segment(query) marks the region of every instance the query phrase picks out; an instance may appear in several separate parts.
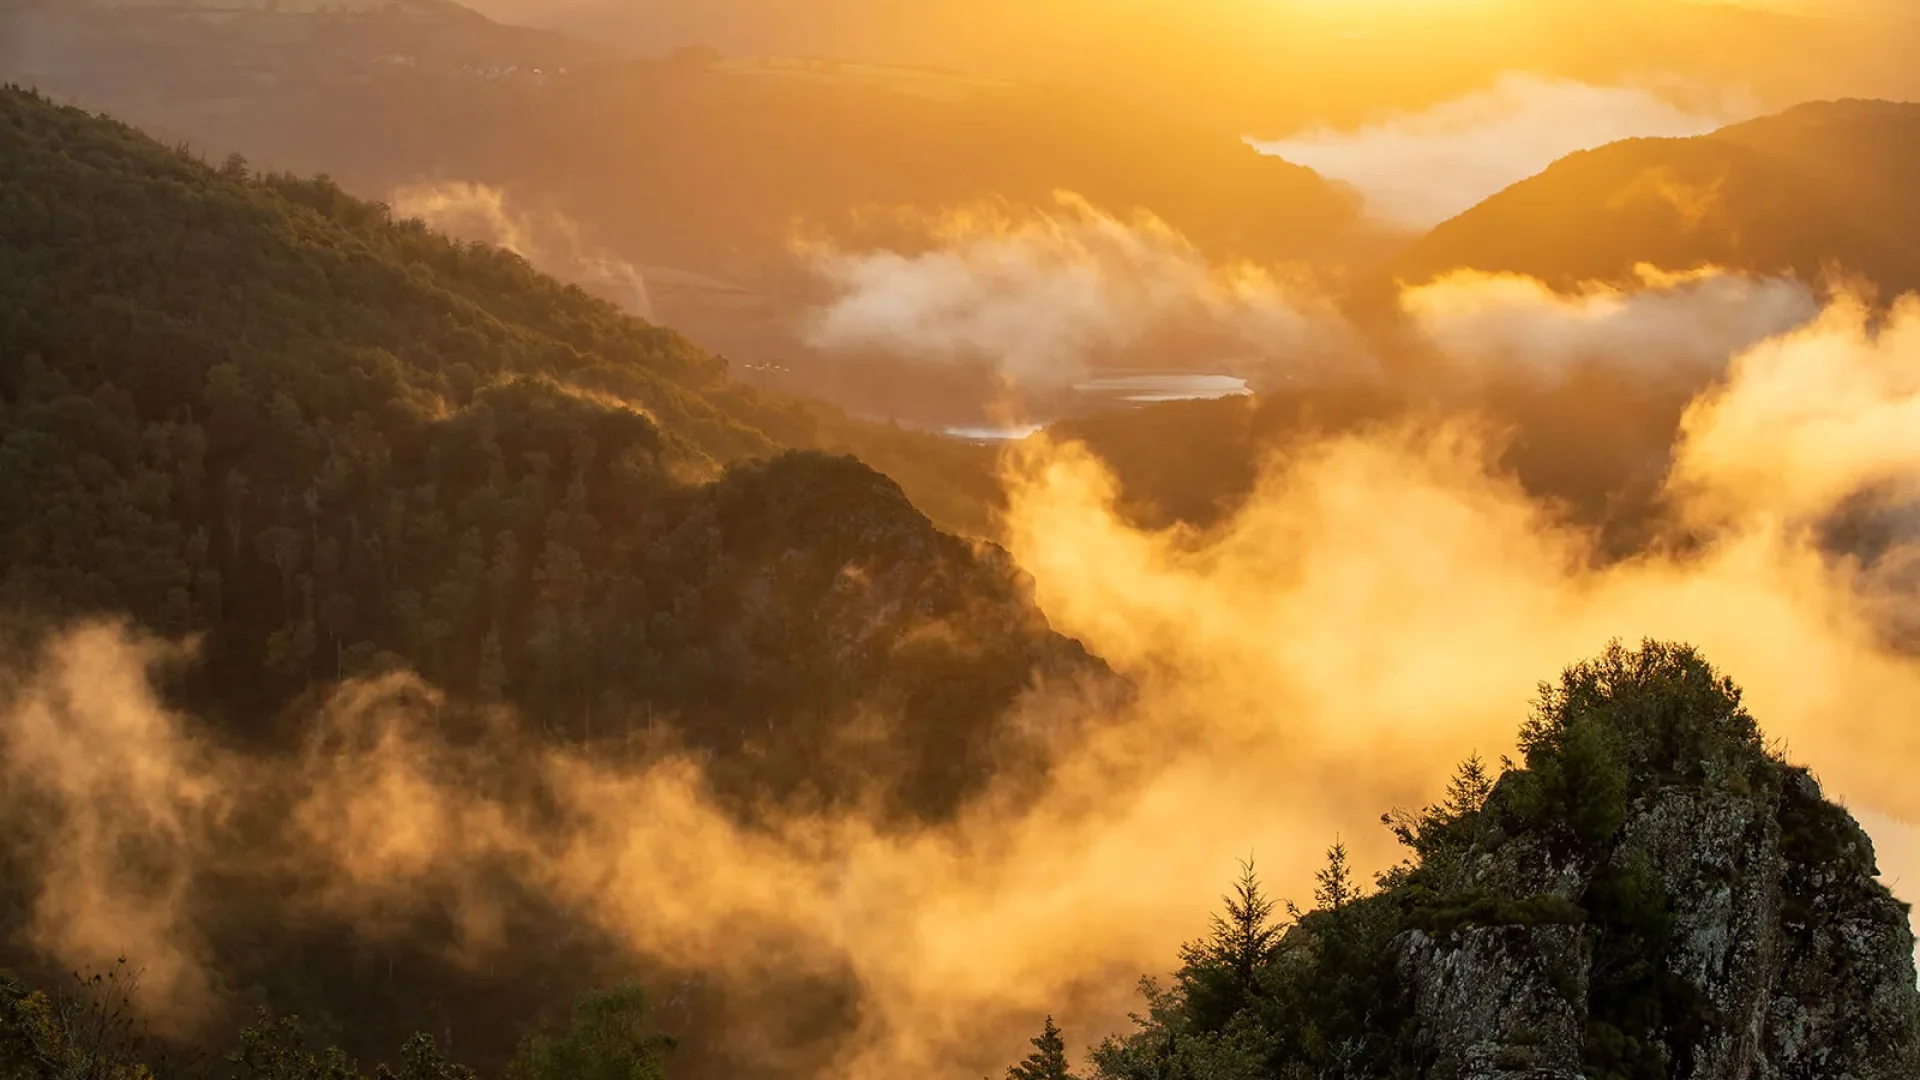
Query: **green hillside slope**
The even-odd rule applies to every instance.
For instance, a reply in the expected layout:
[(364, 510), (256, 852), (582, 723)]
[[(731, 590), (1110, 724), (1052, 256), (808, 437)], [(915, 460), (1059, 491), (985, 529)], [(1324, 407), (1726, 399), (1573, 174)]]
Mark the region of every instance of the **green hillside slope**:
[[(248, 726), (317, 683), (406, 665), (459, 695), (508, 699), (577, 738), (616, 730), (635, 713), (673, 715), (694, 744), (761, 763), (744, 783), (831, 792), (867, 776), (897, 783), (914, 811), (943, 812), (979, 779), (1002, 710), (1038, 670), (1091, 666), (1078, 648), (1050, 633), (1003, 554), (939, 533), (892, 481), (853, 459), (786, 451), (820, 443), (821, 412), (728, 382), (723, 366), (670, 331), (644, 324), (495, 250), (459, 246), (317, 180), (250, 175), (237, 162), (216, 170), (111, 123), (10, 91), (0, 99), (0, 603), (33, 616), (126, 615), (165, 633), (208, 633), (202, 697)], [(883, 764), (814, 752), (839, 718), (883, 701), (906, 729), (896, 760)], [(937, 622), (980, 649), (928, 645), (917, 630)]]

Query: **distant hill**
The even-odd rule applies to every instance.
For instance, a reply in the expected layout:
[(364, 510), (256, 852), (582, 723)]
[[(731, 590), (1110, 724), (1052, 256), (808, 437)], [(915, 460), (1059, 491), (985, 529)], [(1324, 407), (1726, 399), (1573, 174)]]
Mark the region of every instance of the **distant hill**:
[(1562, 288), (1587, 280), (1627, 280), (1637, 262), (1681, 270), (1708, 264), (1757, 273), (1791, 273), (1815, 283), (1830, 269), (1863, 277), (1889, 292), (1920, 288), (1920, 204), (1911, 196), (1920, 180), (1920, 105), (1867, 101), (1813, 103), (1697, 138), (1629, 140), (1571, 156), (1431, 231), (1388, 265), (1386, 277), (1417, 284), (1458, 268), (1531, 274)]
[[(1567, 157), (1420, 238), (1377, 273), (1360, 276), (1348, 309), (1380, 341), (1396, 375), (1378, 385), (1328, 386), (1274, 382), (1252, 400), (1166, 403), (1056, 424), (1055, 435), (1084, 441), (1115, 469), (1125, 510), (1143, 525), (1215, 524), (1244, 502), (1268, 456), (1322, 433), (1353, 431), (1427, 415), (1435, 395), (1424, 355), (1398, 338), (1397, 282), (1420, 284), (1457, 269), (1530, 274), (1566, 291), (1597, 280), (1637, 285), (1637, 264), (1682, 270), (1710, 264), (1760, 274), (1790, 273), (1817, 285), (1832, 272), (1876, 285), (1884, 299), (1920, 284), (1920, 105), (1873, 101), (1811, 103), (1697, 138), (1629, 140)], [(1608, 555), (1631, 554), (1657, 528), (1668, 455), (1686, 406), (1715, 374), (1710, 368), (1640, 373), (1630, 379), (1592, 367), (1557, 381), (1516, 380), (1479, 391), (1471, 404), (1505, 436), (1498, 462), (1535, 496), (1582, 525), (1599, 528)]]

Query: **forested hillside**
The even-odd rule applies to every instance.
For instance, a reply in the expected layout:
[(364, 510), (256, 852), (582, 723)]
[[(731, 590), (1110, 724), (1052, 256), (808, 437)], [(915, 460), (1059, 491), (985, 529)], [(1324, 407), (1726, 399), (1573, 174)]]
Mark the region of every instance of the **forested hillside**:
[[(496, 249), (456, 243), (328, 181), (201, 161), (110, 120), (0, 90), (0, 624), (8, 764), (0, 790), (0, 1079), (507, 1080), (808, 1079), (843, 1074), (852, 1044), (933, 1034), (946, 1051), (1013, 1020), (944, 1016), (947, 995), (977, 1008), (994, 990), (954, 991), (927, 930), (889, 909), (930, 902), (901, 866), (1000, 872), (965, 825), (983, 819), (1059, 843), (1026, 809), (1068, 753), (1090, 765), (1067, 801), (1132, 799), (1127, 764), (1079, 736), (1133, 689), (1047, 621), (1007, 552), (936, 525), (988, 518), (992, 497), (986, 452), (869, 424), (731, 381), (725, 361)], [(1858, 824), (1766, 743), (1735, 686), (1688, 647), (1650, 643), (1575, 666), (1542, 691), (1513, 763), (1468, 762), (1440, 805), (1384, 818), (1408, 860), (1365, 884), (1336, 843), (1311, 906), (1275, 905), (1249, 867), (1211, 932), (1167, 961), (1135, 1029), (1099, 1041), (1086, 1070), (1099, 1080), (1807, 1077), (1907, 1080), (1920, 1051), (1911, 933)], [(1117, 461), (1138, 518), (1214, 522), (1252, 482), (1255, 448), (1420, 415), (1414, 384), (1175, 405), (1070, 427)], [(1596, 378), (1488, 400), (1522, 431), (1505, 465), (1595, 524), (1637, 519), (1672, 417), (1640, 387)], [(200, 991), (161, 1045), (136, 1039), (129, 970), (63, 984), (56, 963), (143, 929), (146, 944), (188, 949)], [(85, 619), (120, 619), (193, 649), (142, 656), (92, 703), (62, 700), (114, 664), (83, 664), (46, 683), (46, 643)], [(1765, 157), (1769, 139), (1859, 142), (1806, 113), (1792, 127), (1727, 136), (1728, 154)], [(1069, 1080), (1066, 1039), (1038, 1016), (1043, 1032), (1008, 1080)], [(66, 788), (39, 787), (31, 765), (95, 752), (114, 761)], [(377, 736), (341, 717), (344, 687), (408, 718)], [(1868, 184), (1831, 160), (1792, 189), (1860, 195)], [(925, 864), (862, 864), (863, 847), (950, 845)], [(893, 1014), (886, 971), (922, 974), (937, 992)], [(130, 744), (105, 748), (83, 720), (88, 705), (153, 721), (105, 728)], [(63, 915), (107, 925), (99, 938), (49, 941)], [(1051, 986), (1111, 975), (1087, 949)], [(622, 894), (649, 889), (671, 902), (620, 909)], [(1021, 710), (1030, 691), (1063, 687), (1044, 710)], [(22, 755), (42, 735), (63, 753)]]
[[(1091, 667), (1081, 650), (1051, 634), (1004, 555), (939, 533), (890, 480), (853, 459), (785, 451), (817, 444), (821, 411), (740, 387), (714, 358), (496, 250), (460, 246), (318, 180), (252, 175), (236, 160), (216, 170), (112, 124), (11, 91), (0, 102), (0, 419), (0, 548), (7, 608), (42, 618), (126, 614), (165, 634), (206, 633), (207, 661), (194, 693), (248, 729), (315, 683), (405, 665), (456, 694), (518, 703), (542, 724), (584, 739), (667, 719), (694, 744), (725, 755), (752, 744), (784, 784), (832, 786), (875, 775), (876, 763), (813, 753), (829, 729), (862, 701), (904, 718), (903, 789), (917, 810), (946, 811), (977, 779), (1000, 712), (1038, 672)], [(917, 640), (916, 628), (939, 623), (986, 645), (965, 654)]]
[[(96, 615), (199, 641), (199, 656), (165, 687), (173, 702), (215, 722), (214, 738), (269, 755), (306, 737), (297, 724), (325, 688), (352, 677), (408, 669), (447, 692), (449, 734), (493, 703), (510, 705), (531, 735), (638, 762), (666, 750), (694, 752), (716, 797), (748, 819), (771, 809), (861, 805), (900, 825), (949, 817), (983, 784), (989, 765), (1039, 774), (1046, 757), (1002, 721), (1017, 696), (1046, 678), (1112, 680), (1102, 664), (1050, 630), (1003, 551), (939, 531), (891, 479), (858, 460), (807, 448), (865, 443), (931, 474), (960, 459), (971, 484), (991, 480), (970, 449), (853, 422), (823, 407), (775, 398), (731, 382), (719, 360), (495, 249), (459, 245), (319, 180), (256, 174), (236, 159), (216, 168), (111, 122), (10, 89), (0, 94), (0, 597), (14, 656), (65, 621)], [(360, 1055), (389, 1055), (418, 1026), (458, 1035), (469, 1060), (499, 1063), (525, 1023), (592, 987), (642, 970), (652, 985), (679, 986), (670, 1024), (696, 1034), (743, 1004), (681, 972), (646, 967), (539, 899), (500, 895), (517, 943), (479, 975), (448, 958), (447, 927), (431, 920), (381, 944), (334, 920), (285, 922), (271, 898), (305, 886), (242, 856), (246, 875), (205, 882), (192, 901), (230, 1000), (295, 1011)], [(795, 1040), (818, 1049), (851, 990), (831, 976), (769, 974), (762, 990), (819, 1002)], [(13, 939), (31, 899), (17, 888), (0, 895), (0, 919)], [(729, 1043), (709, 1038), (681, 1057), (694, 1072)], [(11, 860), (8, 882), (33, 880)]]

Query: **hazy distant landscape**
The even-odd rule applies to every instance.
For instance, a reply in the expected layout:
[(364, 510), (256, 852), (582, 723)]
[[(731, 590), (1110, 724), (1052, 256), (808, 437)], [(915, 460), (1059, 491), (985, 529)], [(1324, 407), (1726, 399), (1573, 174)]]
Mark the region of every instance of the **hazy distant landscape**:
[(1910, 905), (1920, 870), (1920, 806), (1904, 773), (1920, 748), (1920, 300), (1920, 20), (1902, 5), (1550, 0), (1159, 0), (883, 3), (878, 0), (25, 0), (0, 7), (0, 998), (3, 1079), (975, 1080), (1708, 1080), (1920, 1076), (1920, 994)]

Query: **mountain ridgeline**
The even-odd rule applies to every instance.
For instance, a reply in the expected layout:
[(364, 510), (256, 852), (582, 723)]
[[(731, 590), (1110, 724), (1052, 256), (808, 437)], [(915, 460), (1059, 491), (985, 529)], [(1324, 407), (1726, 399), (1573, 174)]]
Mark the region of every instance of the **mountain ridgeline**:
[[(1040, 783), (1098, 707), (1037, 732), (1018, 707), (1034, 688), (1068, 684), (1085, 703), (1129, 691), (1101, 660), (1050, 627), (1005, 551), (943, 531), (915, 505), (967, 505), (983, 468), (951, 447), (738, 385), (717, 357), (492, 248), (459, 244), (318, 180), (203, 162), (109, 121), (13, 89), (0, 93), (0, 597), (14, 654), (27, 657), (49, 627), (106, 617), (200, 644), (193, 662), (163, 670), (166, 701), (209, 721), (206, 738), (262, 756), (293, 752), (316, 703), (342, 682), (406, 669), (447, 693), (439, 735), (452, 742), (506, 710), (530, 739), (593, 755), (697, 754), (708, 794), (749, 829), (780, 813), (871, 811), (882, 830), (941, 829), (994, 780)], [(1570, 669), (1521, 732), (1525, 758), (1498, 776), (1471, 762), (1441, 807), (1388, 817), (1412, 857), (1368, 888), (1335, 848), (1313, 909), (1280, 922), (1250, 869), (1211, 936), (1189, 945), (1171, 984), (1150, 982), (1140, 1029), (1102, 1043), (1091, 1066), (1100, 1080), (1742, 1078), (1912, 1077), (1920, 1022), (1906, 912), (1876, 880), (1871, 842), (1805, 773), (1767, 752), (1734, 687), (1685, 647), (1650, 644)], [(118, 972), (46, 991), (47, 959), (25, 945), (34, 843), (0, 844), (0, 929), (15, 976), (0, 983), (0, 1080), (190, 1076), (351, 1080), (368, 1074), (418, 1080), (470, 1080), (447, 1050), (506, 1080), (822, 1075), (861, 1020), (860, 980), (827, 964), (786, 972), (771, 948), (756, 986), (719, 985), (631, 954), (552, 901), (500, 888), (505, 945), (482, 972), (453, 960), (445, 919), (376, 942), (348, 919), (286, 917), (284, 898), (313, 884), (268, 861), (194, 883), (186, 898), (225, 1003), (304, 1020), (261, 1019), (222, 1057), (132, 1040)], [(1065, 1043), (1050, 1021), (1017, 1080), (1065, 1077)], [(7, 806), (8, 836), (30, 837), (35, 808)]]
[[(0, 413), (0, 547), (7, 604), (46, 617), (129, 616), (158, 632), (207, 636), (198, 696), (242, 725), (286, 706), (311, 684), (405, 666), (456, 693), (510, 701), (545, 726), (583, 738), (623, 731), (635, 713), (669, 715), (694, 747), (728, 755), (751, 743), (778, 760), (822, 743), (822, 730), (867, 705), (902, 719), (901, 768), (822, 757), (808, 787), (824, 799), (859, 776), (892, 775), (914, 812), (946, 813), (978, 781), (996, 741), (994, 720), (1037, 673), (1094, 670), (1083, 650), (1051, 633), (1004, 554), (939, 533), (892, 481), (853, 459), (806, 451), (818, 428), (808, 409), (729, 382), (721, 364), (672, 332), (641, 323), (495, 249), (456, 245), (319, 180), (250, 175), (238, 161), (216, 170), (108, 123), (11, 92), (0, 100)], [(980, 647), (961, 654), (916, 631), (935, 624)]]
[[(487, 22), (450, 4), (60, 2), (0, 5), (0, 77), (105, 111), (219, 158), (232, 149), (273, 170), (328, 173), (350, 190), (407, 201), (428, 192), (459, 199), (476, 185), (497, 198), (537, 264), (564, 272), (571, 225), (600, 253), (616, 253), (644, 278), (648, 311), (712, 349), (741, 360), (744, 380), (826, 396), (864, 414), (943, 423), (976, 422), (996, 388), (986, 368), (916, 365), (817, 344), (800, 328), (833, 291), (812, 251), (796, 250), (796, 233), (863, 245), (926, 242), (925, 216), (985, 203), (1047, 209), (1063, 189), (1123, 218), (1144, 207), (1218, 257), (1320, 262), (1364, 251), (1375, 261), (1397, 243), (1362, 218), (1359, 198), (1308, 169), (1257, 152), (1233, 136), (1196, 123), (1182, 107), (1131, 108), (1095, 91), (807, 56), (722, 56), (699, 47), (649, 60), (568, 37)], [(479, 219), (456, 217), (443, 223), (486, 240), (501, 236)], [(819, 21), (779, 2), (762, 13), (777, 20)]]
[(1383, 277), (1416, 285), (1458, 269), (1529, 274), (1559, 289), (1595, 281), (1628, 282), (1640, 263), (1670, 271), (1709, 266), (1759, 275), (1790, 274), (1817, 285), (1830, 274), (1876, 287), (1887, 297), (1920, 288), (1920, 248), (1911, 191), (1920, 174), (1920, 104), (1877, 101), (1814, 102), (1689, 139), (1630, 139), (1574, 154), (1437, 227), (1389, 263)]

